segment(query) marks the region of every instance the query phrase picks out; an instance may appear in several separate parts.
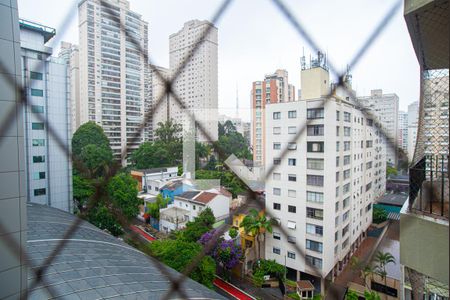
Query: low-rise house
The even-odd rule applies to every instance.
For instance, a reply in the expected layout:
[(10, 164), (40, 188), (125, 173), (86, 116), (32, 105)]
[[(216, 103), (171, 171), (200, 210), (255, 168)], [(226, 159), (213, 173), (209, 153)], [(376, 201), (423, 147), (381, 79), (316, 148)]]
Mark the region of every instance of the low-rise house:
[(139, 170), (132, 170), (130, 175), (138, 181), (138, 185), (139, 191), (152, 195), (158, 195), (160, 188), (164, 186), (168, 182), (174, 179), (179, 179), (178, 172), (178, 167), (170, 167), (158, 168)]
[(176, 229), (183, 229), (188, 221), (193, 221), (205, 208), (209, 207), (212, 211), (217, 221), (224, 220), (229, 217), (229, 210), (232, 198), (230, 193), (221, 187), (220, 189), (213, 189), (206, 191), (197, 191), (199, 190), (186, 191), (179, 195), (174, 197), (174, 202), (167, 208), (160, 210), (160, 227), (162, 231), (169, 232)]

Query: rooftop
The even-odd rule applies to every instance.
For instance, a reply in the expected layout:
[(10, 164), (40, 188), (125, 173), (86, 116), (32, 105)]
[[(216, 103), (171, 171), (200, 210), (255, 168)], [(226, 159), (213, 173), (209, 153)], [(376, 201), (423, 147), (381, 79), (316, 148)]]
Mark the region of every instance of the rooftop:
[[(59, 297), (74, 299), (159, 299), (170, 289), (171, 283), (161, 272), (157, 267), (154, 259), (135, 249), (116, 238), (102, 231), (86, 221), (82, 221), (80, 225), (65, 246), (44, 272), (48, 285), (51, 285)], [(36, 204), (28, 204), (27, 210), (28, 222), (28, 232), (27, 251), (34, 266), (40, 267), (45, 260), (64, 236), (76, 216), (53, 208)], [(213, 291), (188, 278), (182, 286), (189, 298), (225, 299)], [(42, 284), (30, 291), (30, 299), (43, 299), (49, 297), (45, 288)], [(179, 273), (170, 268), (166, 267), (171, 276), (179, 277)], [(28, 281), (29, 285), (34, 279), (34, 273), (28, 271)]]
[(48, 42), (51, 38), (55, 36), (56, 32), (57, 31), (53, 28), (34, 22), (22, 19), (21, 20), (20, 18), (19, 23), (20, 28), (23, 28), (31, 30), (37, 32), (41, 33), (44, 37), (44, 43)]
[(195, 197), (201, 192), (199, 191), (187, 191), (185, 192), (184, 192), (178, 196), (176, 197), (178, 197), (191, 200)]
[(203, 192), (198, 195), (198, 196), (193, 199), (194, 201), (199, 202), (205, 204), (209, 203), (212, 200), (217, 196), (218, 196), (218, 194), (209, 192)]

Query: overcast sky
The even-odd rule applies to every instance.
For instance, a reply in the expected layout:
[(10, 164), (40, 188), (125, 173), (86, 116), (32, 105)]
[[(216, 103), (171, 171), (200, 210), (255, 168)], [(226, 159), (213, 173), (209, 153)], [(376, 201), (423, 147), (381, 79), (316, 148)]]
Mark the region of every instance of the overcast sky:
[[(236, 101), (236, 86), (239, 92), (239, 106), (247, 109), (250, 105), (250, 90), (252, 81), (262, 80), (265, 74), (272, 73), (278, 68), (285, 68), (289, 73), (289, 82), (300, 88), (300, 58), (304, 49), (308, 61), (311, 50), (304, 39), (300, 37), (269, 0), (235, 0), (216, 25), (219, 30), (219, 106), (222, 112), (233, 115)], [(370, 34), (393, 4), (393, 0), (343, 0), (339, 1), (325, 0), (286, 0), (286, 4), (322, 49), (327, 52), (334, 65), (343, 70)], [(396, 93), (400, 99), (400, 110), (407, 110), (407, 105), (419, 99), (419, 67), (411, 43), (404, 19), (402, 7), (377, 40), (352, 71), (354, 88), (358, 95), (369, 95), (371, 89), (382, 89), (387, 93)], [(144, 20), (149, 21), (149, 46), (150, 56), (154, 63), (165, 67), (169, 66), (168, 41), (169, 35), (181, 29), (184, 22), (193, 19), (210, 19), (221, 1), (213, 0), (130, 0), (131, 9), (141, 14)], [(19, 17), (56, 28), (58, 39), (78, 43), (77, 15), (76, 0), (18, 0), (19, 8)], [(70, 23), (65, 32), (60, 32), (60, 27), (67, 15), (71, 15)], [(248, 120), (250, 114), (243, 112), (241, 116)]]

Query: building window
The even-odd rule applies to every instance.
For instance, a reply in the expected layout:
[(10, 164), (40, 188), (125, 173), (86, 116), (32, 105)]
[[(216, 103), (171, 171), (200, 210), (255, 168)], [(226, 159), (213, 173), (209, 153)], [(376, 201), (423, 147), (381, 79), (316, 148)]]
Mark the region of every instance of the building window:
[(281, 112), (274, 112), (273, 115), (273, 119), (281, 119)]
[(279, 188), (273, 188), (273, 194), (276, 195), (281, 195), (281, 189)]
[(350, 169), (346, 170), (344, 170), (343, 175), (343, 179), (345, 180), (350, 178)]
[(340, 162), (340, 158), (338, 157), (336, 157), (336, 167), (339, 167)]
[(274, 158), (273, 160), (273, 164), (276, 165), (280, 165), (281, 163), (281, 159), (279, 158)]
[(296, 206), (288, 205), (288, 212), (292, 213), (296, 213)]
[(43, 139), (33, 139), (32, 142), (32, 146), (45, 146), (45, 140)]
[(45, 162), (45, 156), (33, 156), (33, 163), (41, 163)]
[(290, 158), (288, 160), (288, 165), (291, 166), (296, 166), (296, 159)]
[(336, 182), (338, 182), (340, 177), (340, 172), (338, 172), (340, 171), (336, 172)]
[(296, 238), (293, 236), (289, 236), (288, 234), (287, 239), (287, 241), (290, 243), (295, 244), (296, 242)]
[(349, 192), (350, 190), (350, 183), (348, 183), (344, 185), (343, 188), (343, 194), (345, 194)]
[(40, 188), (38, 189), (34, 189), (34, 196), (37, 196), (46, 195), (46, 189), (44, 188)]
[(281, 143), (273, 143), (273, 149), (276, 150), (280, 150), (281, 148)]
[(296, 175), (294, 174), (289, 174), (288, 177), (288, 181), (295, 182), (296, 182)]
[(307, 175), (307, 185), (314, 186), (318, 186), (322, 187), (324, 182), (324, 176), (320, 175)]
[(281, 240), (281, 237), (280, 233), (276, 232), (273, 232), (273, 239), (280, 240)]
[(295, 110), (291, 111), (288, 111), (288, 118), (293, 119), (293, 118), (297, 118), (297, 111)]
[(305, 258), (306, 264), (313, 267), (320, 269), (322, 268), (322, 259), (318, 258), (308, 255), (306, 255)]
[(288, 129), (288, 134), (296, 134), (297, 130), (295, 126), (289, 126)]
[(336, 152), (340, 151), (340, 143), (338, 140), (336, 143)]
[(313, 109), (307, 109), (307, 119), (323, 119), (324, 117), (324, 108), (317, 108)]
[(323, 227), (318, 225), (310, 224), (306, 224), (306, 232), (309, 234), (321, 236), (323, 236)]
[(342, 216), (342, 221), (345, 222), (349, 217), (349, 213), (350, 211), (349, 210), (345, 212)]
[(350, 141), (344, 141), (344, 151), (349, 151), (350, 149), (350, 145), (351, 145)]
[(307, 191), (307, 200), (308, 202), (323, 203), (323, 193), (317, 192)]
[(46, 175), (45, 177), (45, 172), (34, 172), (33, 175), (33, 180), (38, 180), (45, 179)]
[(372, 182), (371, 182), (367, 184), (366, 187), (366, 192), (370, 190), (372, 186)]
[(339, 135), (340, 127), (338, 126), (336, 126), (336, 136), (339, 136), (340, 134)]
[(273, 127), (273, 133), (274, 135), (278, 135), (281, 134), (281, 127)]
[(293, 252), (287, 251), (287, 257), (291, 259), (295, 259), (295, 253)]
[(295, 198), (296, 196), (296, 190), (288, 190), (288, 197)]
[(307, 152), (324, 152), (324, 142), (307, 142)]
[(324, 134), (324, 125), (307, 125), (307, 135), (310, 136), (323, 136)]
[(323, 211), (322, 209), (318, 209), (307, 207), (307, 217), (310, 218), (321, 220), (323, 220)]
[(281, 173), (273, 173), (273, 180), (281, 180)]
[(372, 148), (373, 146), (373, 141), (371, 140), (367, 140), (366, 143), (366, 148)]
[(351, 128), (349, 127), (344, 127), (344, 136), (349, 137), (351, 134)]
[(316, 170), (323, 170), (324, 168), (324, 159), (311, 158), (307, 158), (307, 169)]
[(296, 222), (292, 221), (288, 221), (287, 223), (287, 227), (290, 229), (296, 229)]
[(273, 253), (280, 255), (280, 252), (281, 254), (280, 248), (274, 247), (273, 248)]
[(348, 197), (344, 199), (343, 202), (343, 208), (344, 210), (347, 206), (348, 207), (350, 201), (350, 197)]
[(322, 243), (316, 241), (308, 240), (307, 238), (306, 243), (306, 247), (307, 249), (321, 253), (322, 253)]
[(349, 225), (346, 225), (342, 230), (342, 237), (343, 237), (348, 233), (349, 229)]
[(297, 144), (294, 142), (289, 142), (288, 145), (288, 149), (291, 150), (296, 150), (297, 148)]
[(350, 155), (346, 155), (345, 157), (344, 155), (343, 162), (344, 166), (350, 164), (351, 158), (351, 156)]
[(30, 79), (39, 80), (43, 80), (43, 74), (39, 72), (36, 72), (30, 71)]
[(273, 203), (273, 209), (276, 210), (280, 210), (281, 208), (281, 204), (279, 203)]
[(348, 112), (344, 112), (344, 121), (347, 122), (351, 122), (351, 114)]
[(44, 106), (36, 105), (32, 105), (31, 108), (32, 113), (44, 113)]
[(344, 249), (348, 246), (349, 242), (349, 238), (347, 238), (342, 244), (342, 249)]
[(31, 96), (34, 96), (43, 97), (43, 90), (39, 89), (33, 89), (32, 87), (31, 92)]
[(336, 111), (336, 121), (339, 121), (340, 119), (340, 111)]
[(37, 123), (32, 123), (32, 130), (44, 130), (44, 123), (40, 122), (35, 122)]

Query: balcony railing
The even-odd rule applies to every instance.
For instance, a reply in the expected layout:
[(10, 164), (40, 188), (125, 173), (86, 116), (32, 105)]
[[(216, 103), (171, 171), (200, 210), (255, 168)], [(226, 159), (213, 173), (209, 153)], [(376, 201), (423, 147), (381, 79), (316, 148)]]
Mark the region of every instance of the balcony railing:
[(409, 192), (409, 209), (414, 212), (437, 217), (448, 219), (449, 215), (449, 199), (450, 191), (448, 167), (449, 159), (449, 155), (425, 155), (422, 159), (417, 162), (414, 166), (410, 168), (409, 176), (410, 178), (409, 183), (410, 187)]

